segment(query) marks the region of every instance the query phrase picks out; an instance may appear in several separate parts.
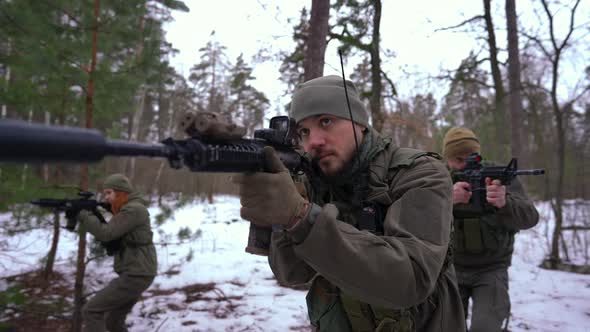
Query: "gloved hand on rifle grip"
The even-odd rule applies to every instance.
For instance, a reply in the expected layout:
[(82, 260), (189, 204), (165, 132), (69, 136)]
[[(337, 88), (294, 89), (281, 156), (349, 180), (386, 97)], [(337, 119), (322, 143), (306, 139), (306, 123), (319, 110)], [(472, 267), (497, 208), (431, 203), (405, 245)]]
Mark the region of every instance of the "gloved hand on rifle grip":
[(74, 231), (77, 223), (77, 218), (80, 211), (80, 210), (72, 208), (69, 208), (65, 210), (65, 216), (67, 220), (67, 222), (65, 228), (70, 231)]
[(256, 224), (261, 226), (282, 225), (286, 227), (292, 227), (297, 221), (306, 216), (311, 204), (302, 197), (295, 185), (288, 170), (276, 154), (272, 147), (268, 146), (264, 148), (264, 160), (266, 172), (260, 172), (249, 174), (240, 174), (233, 177), (233, 182), (239, 184), (241, 208), (241, 217)]

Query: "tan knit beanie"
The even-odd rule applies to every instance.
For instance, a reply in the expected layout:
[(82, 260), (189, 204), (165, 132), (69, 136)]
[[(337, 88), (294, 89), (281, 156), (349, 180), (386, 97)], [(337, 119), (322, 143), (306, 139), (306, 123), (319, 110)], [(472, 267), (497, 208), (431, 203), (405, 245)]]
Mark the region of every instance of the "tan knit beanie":
[(476, 135), (469, 129), (462, 127), (452, 127), (446, 134), (443, 139), (443, 155), (445, 159), (451, 159), (475, 152), (480, 153), (480, 143)]

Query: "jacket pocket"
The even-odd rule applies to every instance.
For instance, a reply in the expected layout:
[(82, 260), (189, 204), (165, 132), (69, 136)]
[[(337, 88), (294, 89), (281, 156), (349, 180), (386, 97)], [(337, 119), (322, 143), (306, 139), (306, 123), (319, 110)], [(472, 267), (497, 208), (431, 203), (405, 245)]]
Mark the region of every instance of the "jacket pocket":
[(453, 236), (454, 238), (455, 250), (459, 253), (477, 254), (483, 252), (485, 240), (482, 233), (482, 222), (477, 218), (465, 218), (463, 219), (455, 219), (454, 232)]
[(310, 289), (306, 297), (309, 318), (311, 323), (315, 328), (315, 331), (343, 331), (341, 332), (351, 331), (350, 323), (340, 300), (339, 292), (338, 288), (333, 285), (321, 276), (316, 276), (313, 281)]

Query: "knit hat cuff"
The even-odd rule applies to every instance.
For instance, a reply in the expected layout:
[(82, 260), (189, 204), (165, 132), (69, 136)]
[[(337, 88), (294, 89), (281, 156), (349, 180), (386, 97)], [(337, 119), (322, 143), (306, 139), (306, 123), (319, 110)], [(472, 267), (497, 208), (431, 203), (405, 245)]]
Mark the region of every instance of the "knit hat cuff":
[[(327, 114), (350, 120), (351, 116), (349, 112), (345, 91), (341, 78), (336, 76), (326, 76), (311, 80), (300, 85), (293, 95), (291, 103), (291, 116), (298, 122), (306, 118), (323, 114)], [(348, 97), (352, 114), (352, 121), (366, 127), (368, 126), (368, 114), (352, 82), (347, 81), (347, 87)]]
[(448, 142), (444, 148), (444, 152), (443, 154), (445, 159), (451, 159), (463, 156), (467, 154), (470, 154), (474, 152), (480, 153), (481, 149), (479, 141), (475, 138), (464, 138)]
[(128, 178), (121, 174), (114, 174), (107, 177), (103, 183), (103, 188), (108, 189), (112, 189), (118, 191), (126, 192), (130, 193), (134, 191), (132, 186)]

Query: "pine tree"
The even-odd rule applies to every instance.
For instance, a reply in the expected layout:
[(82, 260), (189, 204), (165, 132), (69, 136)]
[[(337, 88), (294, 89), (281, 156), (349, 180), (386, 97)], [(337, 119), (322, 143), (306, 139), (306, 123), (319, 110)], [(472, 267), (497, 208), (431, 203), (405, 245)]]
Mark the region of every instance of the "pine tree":
[[(200, 56), (200, 62), (194, 65), (190, 71), (189, 81), (194, 84), (194, 88), (197, 95), (197, 105), (200, 110), (204, 110), (212, 112), (224, 113), (226, 111), (227, 89), (227, 72), (230, 66), (229, 62), (225, 54), (226, 47), (214, 40), (210, 40), (205, 47), (199, 48)], [(214, 30), (211, 34), (212, 39), (215, 37)]]
[(252, 76), (252, 69), (243, 61), (243, 54), (237, 58), (235, 65), (230, 69), (230, 99), (229, 112), (234, 119), (239, 119), (246, 128), (249, 136), (252, 136), (255, 128), (262, 126), (264, 114), (269, 105), (269, 101), (264, 94), (248, 83), (256, 78)]

